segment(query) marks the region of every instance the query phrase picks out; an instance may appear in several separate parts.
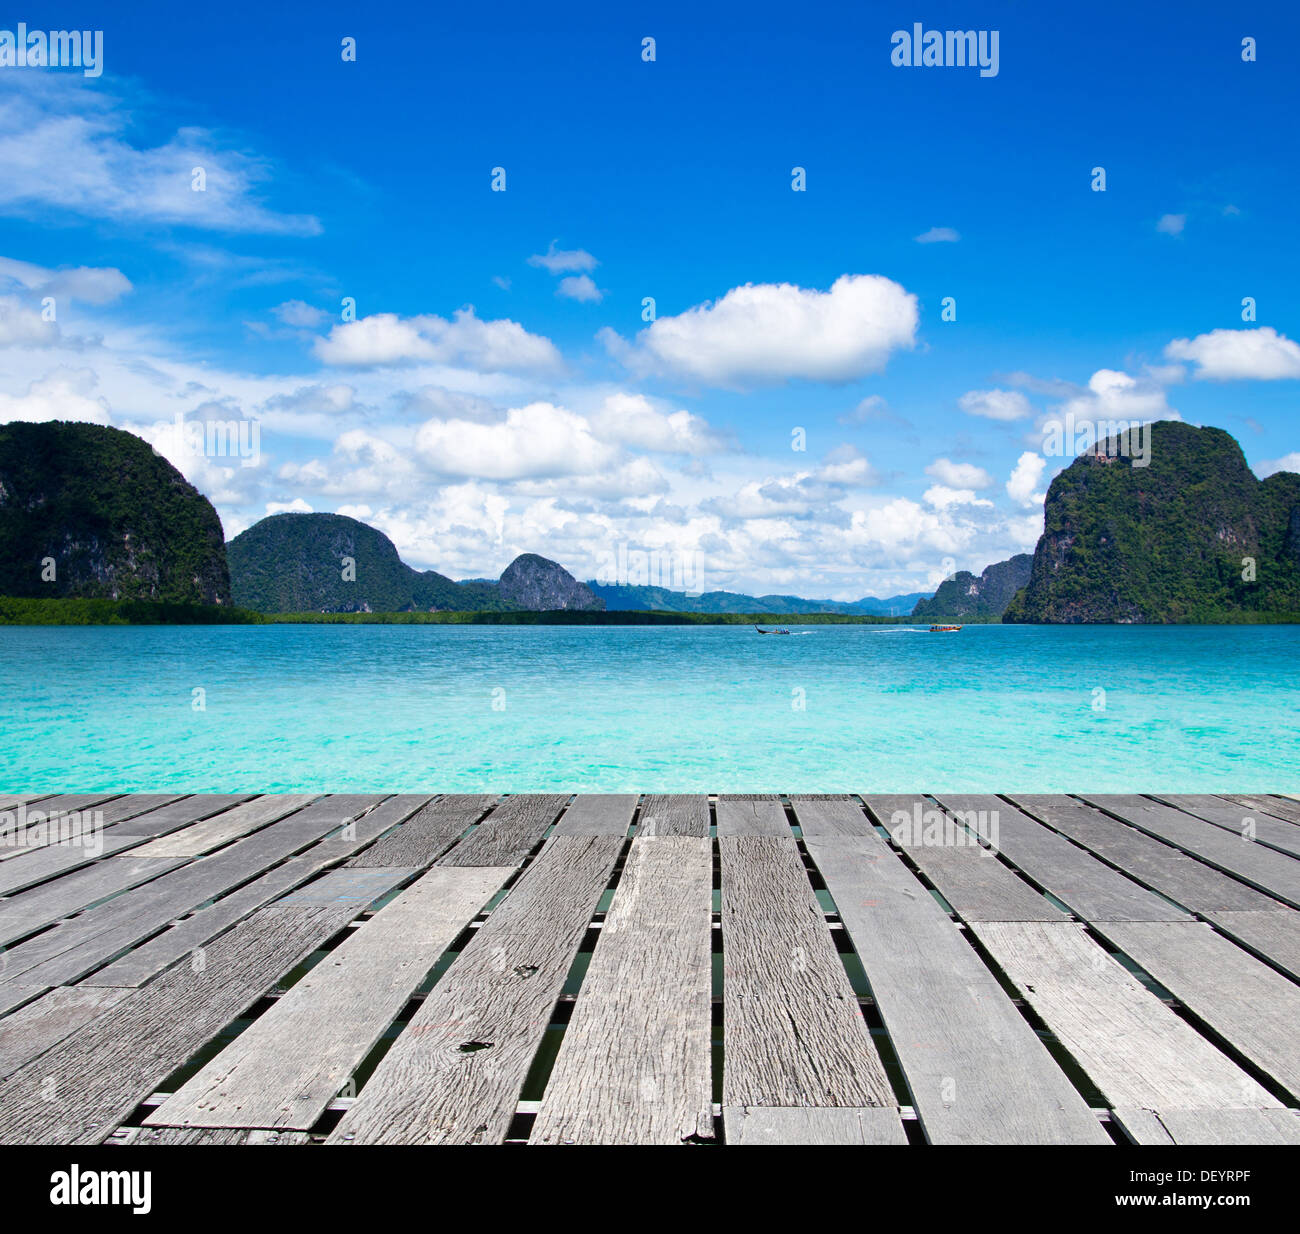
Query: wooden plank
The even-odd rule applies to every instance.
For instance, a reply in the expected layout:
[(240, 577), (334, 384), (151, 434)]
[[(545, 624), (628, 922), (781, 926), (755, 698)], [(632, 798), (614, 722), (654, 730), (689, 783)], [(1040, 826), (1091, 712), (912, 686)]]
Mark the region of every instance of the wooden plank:
[(97, 833), (86, 843), (78, 842), (50, 845), (23, 852), (0, 864), (0, 896), (7, 896), (87, 865), (101, 858), (140, 843), (138, 837), (108, 833)]
[(351, 907), (272, 907), (265, 908), (215, 943), (204, 966), (175, 965), (151, 984), (130, 993), (111, 1008), (0, 1083), (0, 1143), (99, 1143), (163, 1080), (347, 923), (357, 911)]
[(865, 798), (872, 811), (885, 825), (894, 841), (920, 869), (959, 916), (968, 921), (1064, 921), (1066, 915), (998, 859), (994, 852), (980, 845), (975, 836), (932, 803), (920, 797), (876, 796)]
[(1253, 912), (1212, 912), (1204, 914), (1216, 927), (1239, 943), (1283, 970), (1294, 979), (1300, 981), (1300, 914), (1293, 910), (1283, 909), (1279, 911)]
[(21, 813), (14, 811), (0, 814), (0, 860), (8, 860), (21, 854), (56, 843), (72, 843), (84, 837), (92, 837), (108, 825), (178, 798), (171, 796), (132, 795), (127, 797), (109, 798), (96, 795), (50, 797), (33, 807), (24, 807)]
[(724, 963), (724, 1067), (722, 1105), (727, 1106), (889, 1106), (897, 1103), (846, 972), (833, 943), (793, 838), (760, 835), (720, 837)]
[(250, 799), (251, 794), (201, 794), (187, 797), (117, 823), (112, 828), (113, 834), (143, 837), (156, 837), (232, 808)]
[(290, 1146), (310, 1144), (310, 1136), (303, 1131), (152, 1127), (130, 1127), (121, 1129), (107, 1142), (111, 1145), (153, 1145), (176, 1146), (182, 1145), (253, 1146)]
[(450, 848), (469, 827), (473, 825), (496, 799), (490, 795), (453, 795), (423, 804), (413, 815), (382, 838), (351, 859), (348, 864), (355, 866), (393, 866), (425, 868)]
[(21, 805), (29, 805), (39, 801), (47, 801), (55, 794), (45, 793), (23, 793), (21, 794), (0, 794), (0, 811), (6, 811), (14, 809)]
[(1189, 914), (1098, 860), (1095, 856), (999, 798), (989, 795), (941, 794), (941, 803), (950, 810), (984, 812), (991, 819), (996, 812), (997, 849), (1015, 866), (1084, 920), (1189, 920)]
[(570, 967), (624, 843), (618, 836), (566, 837), (551, 837), (521, 878), (434, 987), (329, 1138), (329, 1143), (501, 1143), (510, 1125), (522, 1087)]
[(1114, 1109), (1115, 1117), (1133, 1143), (1160, 1145), (1229, 1145), (1300, 1144), (1300, 1117), (1292, 1109), (1267, 1109), (1155, 1110), (1128, 1107)]
[(456, 866), (518, 866), (536, 846), (568, 801), (568, 795), (552, 794), (526, 794), (506, 798), (492, 813), (446, 855), (440, 859), (440, 864)]
[(1028, 1024), (951, 920), (878, 836), (816, 835), (826, 820), (796, 805), (807, 848), (821, 873), (862, 963), (893, 1047), (901, 1063), (924, 1132), (931, 1143), (1110, 1143), (1109, 1137)]
[(714, 1140), (711, 1098), (711, 917), (712, 851), (708, 837), (637, 836), (632, 844), (529, 1139), (541, 1144), (673, 1144)]
[(1292, 824), (1275, 819), (1268, 815), (1207, 794), (1159, 794), (1154, 799), (1243, 837), (1294, 856), (1300, 857), (1300, 831)]
[(1281, 1106), (1281, 1102), (1188, 1024), (1086, 934), (1083, 926), (1069, 922), (973, 922), (971, 928), (994, 960), (1092, 1080), (1110, 1106), (1145, 1106), (1162, 1110)]
[(1035, 817), (1152, 888), (1194, 912), (1287, 910), (1278, 901), (1152, 836), (1119, 821), (1082, 801), (1057, 795), (1015, 795), (1014, 802)]
[(1106, 922), (1095, 925), (1098, 932), (1170, 991), (1181, 1003), (1294, 1096), (1300, 1096), (1300, 1052), (1296, 1048), (1296, 1024), (1300, 1022), (1300, 988), (1202, 923)]
[[(15, 1009), (45, 993), (48, 987), (36, 987), (22, 986), (12, 983), (0, 982), (0, 1016), (8, 1015)], [(0, 952), (0, 977), (3, 977), (4, 953)]]
[(793, 834), (780, 799), (774, 795), (765, 797), (748, 797), (718, 796), (716, 808), (718, 836), (729, 835), (764, 835), (778, 837), (793, 838)]
[(710, 825), (708, 797), (703, 795), (671, 794), (654, 794), (644, 797), (637, 823), (637, 834), (663, 836), (708, 836)]
[(10, 978), (29, 984), (59, 985), (73, 982), (206, 901), (216, 897), (253, 878), (269, 867), (367, 809), (377, 799), (365, 796), (338, 796), (327, 798), (228, 846), (215, 854), (201, 858), (93, 908), (8, 951)]
[(86, 1024), (125, 995), (125, 990), (101, 990), (72, 987), (61, 987), (53, 989), (0, 1020), (0, 1079), (5, 1078)]
[[(514, 867), (443, 867), (430, 870), (360, 927), (145, 1120), (148, 1125), (310, 1129), (356, 1067), (372, 1049), (440, 957), (511, 874)], [(383, 870), (349, 870), (351, 880), (397, 875), (397, 867)], [(288, 896), (280, 904), (305, 903), (300, 896)], [(342, 870), (326, 878), (337, 882)]]
[(110, 857), (0, 901), (0, 945), (7, 945), (86, 907), (177, 868), (185, 862), (179, 858), (142, 858), (134, 851)]
[(156, 794), (130, 793), (105, 802), (101, 805), (94, 807), (94, 812), (100, 815), (100, 821), (103, 826), (110, 826), (139, 816), (183, 799), (182, 795), (174, 794)]
[(638, 802), (638, 794), (584, 794), (576, 797), (556, 825), (552, 834), (556, 836), (603, 835), (626, 836)]
[(270, 869), (267, 873), (190, 915), (83, 980), (81, 984), (137, 986), (141, 984), (179, 958), (196, 951), (233, 924), (307, 880), (327, 866), (343, 860), (400, 821), (410, 807), (407, 798), (389, 798), (336, 834), (312, 844), (300, 854)]
[(876, 834), (874, 821), (869, 818), (858, 803), (846, 796), (795, 796), (790, 798), (802, 835), (824, 838), (832, 836), (863, 836)]
[(311, 794), (285, 794), (263, 796), (182, 828), (142, 845), (136, 855), (149, 857), (200, 856), (286, 816), (311, 803), (319, 795)]
[(851, 1145), (855, 1146), (906, 1145), (907, 1138), (897, 1109), (892, 1107), (829, 1107), (813, 1108), (725, 1107), (723, 1114), (727, 1144), (778, 1146), (814, 1145)]
[(1292, 799), (1273, 795), (1257, 794), (1222, 794), (1223, 799), (1295, 824), (1300, 824), (1300, 803)]
[(1142, 831), (1155, 836), (1296, 908), (1300, 908), (1300, 863), (1289, 855), (1243, 839), (1222, 828), (1170, 807), (1136, 795), (1084, 794), (1082, 799), (1095, 805)]

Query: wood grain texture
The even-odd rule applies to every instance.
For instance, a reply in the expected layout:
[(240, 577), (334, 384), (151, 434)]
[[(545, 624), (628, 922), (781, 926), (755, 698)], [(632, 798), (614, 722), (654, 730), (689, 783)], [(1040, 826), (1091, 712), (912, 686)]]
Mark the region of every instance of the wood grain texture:
[(286, 816), (310, 804), (316, 797), (311, 794), (286, 794), (266, 796), (252, 800), (198, 822), (193, 823), (145, 844), (136, 851), (136, 855), (147, 857), (191, 857), (200, 856)]
[[(190, 1079), (145, 1121), (150, 1125), (310, 1129), (350, 1075), (383, 1034), (446, 949), (513, 872), (513, 867), (442, 868), (430, 870), (386, 905), (310, 971), (232, 1043)], [(353, 879), (390, 871), (345, 871)], [(345, 870), (325, 877), (338, 882)], [(302, 902), (290, 895), (281, 904)]]
[(1057, 795), (1016, 795), (1013, 800), (1028, 812), (1138, 880), (1194, 912), (1287, 910), (1277, 900), (1186, 854), (1167, 843), (1115, 819), (1084, 802)]
[(643, 799), (637, 825), (638, 834), (665, 836), (708, 836), (710, 824), (708, 800), (707, 796), (695, 794), (650, 794)]
[(714, 1139), (711, 1099), (711, 919), (712, 851), (707, 837), (639, 836), (632, 843), (530, 1136), (534, 1144), (674, 1144)]
[(137, 814), (113, 825), (112, 834), (142, 837), (157, 837), (179, 829), (200, 820), (230, 809), (250, 799), (251, 794), (200, 794), (179, 799), (161, 807)]
[(1109, 1143), (1109, 1137), (1033, 1031), (954, 924), (881, 839), (874, 834), (860, 837), (832, 836), (806, 838), (807, 848), (821, 873), (860, 958), (892, 1044), (900, 1059), (925, 1136), (932, 1143)]
[(329, 1143), (499, 1143), (505, 1137), (526, 1077), (570, 967), (625, 841), (617, 836), (551, 837), (521, 878), (434, 987), (329, 1138)]
[(1082, 799), (1105, 810), (1138, 829), (1163, 840), (1296, 908), (1300, 908), (1300, 863), (1292, 856), (1244, 839), (1223, 828), (1194, 817), (1174, 808), (1137, 795), (1085, 794)]
[(8, 810), (0, 814), (0, 861), (55, 843), (67, 843), (137, 814), (178, 799), (174, 796), (152, 795), (134, 795), (112, 798), (95, 795), (64, 795), (50, 798), (25, 806), (21, 821), (16, 810)]
[(1282, 911), (1250, 912), (1230, 911), (1205, 913), (1206, 918), (1236, 942), (1259, 955), (1288, 974), (1295, 980), (1300, 981), (1300, 914), (1296, 910), (1282, 909)]
[(1300, 858), (1300, 831), (1292, 824), (1274, 818), (1269, 814), (1247, 808), (1209, 794), (1160, 794), (1153, 799), (1221, 827), (1239, 837), (1249, 835), (1256, 842)]
[(874, 824), (858, 803), (846, 797), (808, 796), (792, 796), (790, 800), (802, 835), (806, 837), (861, 836), (876, 834)]
[(304, 1131), (153, 1127), (130, 1127), (121, 1129), (107, 1142), (113, 1145), (214, 1146), (295, 1146), (310, 1144), (310, 1136)]
[(754, 835), (793, 838), (793, 834), (780, 799), (774, 795), (765, 797), (746, 797), (718, 796), (716, 807), (718, 836)]
[(724, 1106), (889, 1106), (897, 1103), (843, 965), (835, 949), (793, 838), (762, 836), (720, 836), (724, 965)]
[(525, 794), (506, 798), (468, 835), (440, 860), (440, 864), (456, 866), (517, 866), (532, 852), (548, 828), (555, 820), (568, 801), (567, 794)]
[(490, 795), (451, 795), (423, 804), (406, 820), (347, 862), (353, 866), (392, 866), (424, 868), (431, 864), (454, 844), (469, 827), (473, 825), (497, 799)]
[(1202, 923), (1098, 922), (1097, 931), (1149, 973), (1191, 1011), (1294, 1096), (1300, 1096), (1300, 1051), (1296, 1047), (1296, 1025), (1300, 1023), (1300, 988)]
[(891, 1107), (825, 1107), (815, 1108), (725, 1107), (723, 1113), (727, 1144), (774, 1146), (822, 1145), (827, 1146), (847, 1145), (854, 1146), (906, 1145), (907, 1139), (897, 1108)]
[(54, 988), (0, 1020), (0, 1079), (7, 1077), (116, 1003), (127, 992), (123, 990), (105, 990), (75, 987)]
[(556, 836), (600, 835), (626, 836), (638, 801), (638, 794), (583, 794), (576, 797), (556, 825), (552, 834)]
[(1094, 856), (1006, 802), (990, 795), (940, 794), (939, 799), (949, 810), (997, 813), (997, 848), (1011, 863), (1085, 920), (1189, 920), (1189, 914), (1103, 863)]
[(1279, 796), (1260, 794), (1223, 794), (1222, 799), (1269, 815), (1296, 824), (1300, 824), (1300, 803), (1293, 799)]
[(0, 864), (0, 896), (7, 896), (90, 864), (95, 861), (141, 843), (137, 837), (116, 835), (108, 831), (95, 837), (93, 843), (54, 844), (24, 851)]
[(1231, 1145), (1300, 1144), (1300, 1116), (1292, 1109), (1227, 1109), (1158, 1111), (1131, 1107), (1115, 1108), (1114, 1113), (1123, 1130), (1134, 1143), (1146, 1145)]
[(1240, 1106), (1277, 1107), (1282, 1103), (1184, 1021), (1074, 923), (976, 922), (971, 928), (992, 957), (1111, 1104), (1162, 1109), (1221, 1109)]

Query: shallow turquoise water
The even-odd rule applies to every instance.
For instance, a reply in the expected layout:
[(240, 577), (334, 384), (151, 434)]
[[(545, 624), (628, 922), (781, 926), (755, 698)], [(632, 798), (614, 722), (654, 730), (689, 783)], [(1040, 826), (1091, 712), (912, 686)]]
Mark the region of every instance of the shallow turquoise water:
[[(631, 628), (412, 626), (265, 626), (253, 627), (0, 628), (0, 791), (904, 791), (1300, 791), (1300, 627), (967, 627), (955, 636), (889, 627), (808, 627), (790, 637), (760, 638), (748, 627)], [(203, 690), (206, 710), (193, 709), (194, 689)]]

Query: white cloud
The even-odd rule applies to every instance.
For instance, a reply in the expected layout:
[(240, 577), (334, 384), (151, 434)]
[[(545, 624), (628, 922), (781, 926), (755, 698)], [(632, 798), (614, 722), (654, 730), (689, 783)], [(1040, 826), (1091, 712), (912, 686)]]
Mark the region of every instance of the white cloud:
[(325, 338), (316, 339), (315, 350), (319, 359), (330, 365), (364, 367), (417, 363), (462, 364), (483, 371), (555, 371), (562, 367), (560, 354), (550, 339), (530, 333), (519, 324), (508, 319), (485, 321), (477, 317), (472, 306), (457, 310), (450, 320), (432, 314), (403, 319), (392, 313), (374, 314), (349, 323), (336, 324)]
[(723, 443), (704, 420), (683, 409), (668, 413), (659, 410), (643, 395), (617, 393), (608, 397), (590, 419), (591, 426), (601, 439), (656, 452), (697, 455), (722, 449)]
[(721, 299), (693, 307), (680, 315), (660, 317), (630, 345), (608, 328), (598, 334), (612, 353), (636, 371), (657, 371), (708, 384), (730, 387), (798, 379), (845, 383), (882, 369), (893, 350), (913, 347), (918, 318), (916, 297), (894, 282), (879, 275), (843, 275), (826, 292), (804, 289), (792, 284), (749, 284), (729, 290)]
[(1006, 484), (1006, 491), (1011, 498), (1019, 504), (1025, 506), (1040, 504), (1045, 498), (1045, 493), (1035, 491), (1041, 480), (1046, 466), (1046, 460), (1038, 454), (1027, 451), (1021, 454)]
[(993, 483), (993, 477), (984, 469), (969, 463), (958, 463), (945, 458), (937, 458), (925, 468), (926, 473), (948, 486), (959, 489), (982, 489), (990, 487)]
[(959, 489), (940, 484), (930, 486), (923, 495), (923, 500), (928, 504), (940, 509), (963, 506), (993, 507), (993, 502), (983, 498), (979, 498), (973, 489)]
[(948, 227), (940, 227), (936, 226), (915, 237), (916, 242), (926, 244), (941, 242), (956, 242), (960, 240), (960, 235), (955, 229)]
[(556, 290), (556, 295), (563, 298), (567, 298), (582, 302), (601, 302), (604, 294), (590, 277), (585, 274), (562, 278)]
[(546, 254), (530, 256), (527, 260), (529, 265), (546, 269), (552, 276), (570, 271), (587, 272), (593, 271), (599, 262), (589, 253), (581, 249), (564, 251), (556, 249), (556, 241), (552, 240)]
[(288, 502), (267, 502), (265, 508), (265, 514), (269, 516), (280, 513), (313, 513), (312, 507), (300, 497)]
[(1256, 474), (1262, 479), (1279, 472), (1295, 472), (1300, 473), (1300, 452), (1292, 452), (1278, 459), (1263, 461), (1255, 467)]
[(1183, 232), (1187, 218), (1186, 214), (1176, 214), (1168, 213), (1161, 216), (1156, 225), (1156, 230), (1163, 234), (1178, 235)]
[(58, 368), (40, 379), (31, 382), (25, 394), (16, 396), (0, 394), (0, 422), (13, 421), (40, 422), (55, 420), (81, 421), (108, 426), (111, 422), (108, 404), (103, 398), (94, 394), (99, 379), (91, 369)]
[(74, 300), (97, 306), (111, 303), (132, 290), (132, 283), (116, 268), (77, 267), (55, 270), (8, 258), (0, 258), (0, 280), (6, 280), (42, 297), (49, 296)]
[(1267, 380), (1300, 378), (1300, 345), (1270, 327), (1239, 330), (1219, 328), (1191, 339), (1175, 339), (1164, 349), (1167, 357), (1197, 364), (1196, 377), (1217, 380), (1247, 379)]
[(1137, 378), (1122, 371), (1102, 369), (1090, 376), (1087, 390), (1068, 399), (1055, 410), (1078, 421), (1089, 421), (1122, 419), (1142, 422), (1163, 419), (1180, 419), (1179, 413), (1169, 407), (1163, 385), (1149, 374)]
[(292, 327), (308, 329), (319, 328), (331, 315), (324, 310), (308, 304), (301, 300), (294, 299), (279, 304), (272, 309), (273, 314), (284, 324)]
[(0, 297), (0, 348), (18, 346), (44, 348), (55, 346), (59, 342), (60, 332), (56, 322), (45, 320), (40, 311), (24, 303), (15, 296)]
[(968, 414), (999, 421), (1009, 422), (1029, 417), (1032, 409), (1026, 397), (1018, 391), (993, 389), (981, 391), (971, 391), (961, 396), (958, 402), (961, 409)]
[[(55, 210), (90, 218), (270, 234), (317, 235), (322, 228), (313, 216), (281, 214), (264, 205), (256, 190), (273, 177), (268, 161), (225, 144), (209, 131), (196, 127), (182, 127), (159, 146), (134, 146), (128, 135), (133, 122), (132, 107), (72, 78), (41, 74), (25, 77), (22, 90), (0, 98), (0, 199), (0, 212), (43, 219)], [(206, 178), (205, 191), (193, 191), (193, 171), (201, 167)]]

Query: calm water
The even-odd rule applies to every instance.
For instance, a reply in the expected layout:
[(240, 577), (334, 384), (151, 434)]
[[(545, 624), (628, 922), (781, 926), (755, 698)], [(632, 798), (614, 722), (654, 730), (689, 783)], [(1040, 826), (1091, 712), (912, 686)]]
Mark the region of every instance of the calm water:
[(887, 627), (807, 627), (790, 637), (760, 637), (747, 627), (620, 628), (397, 626), (269, 626), (188, 628), (0, 628), (0, 790), (289, 791), (1066, 791), (1300, 791), (1300, 627), (968, 627), (954, 636)]

